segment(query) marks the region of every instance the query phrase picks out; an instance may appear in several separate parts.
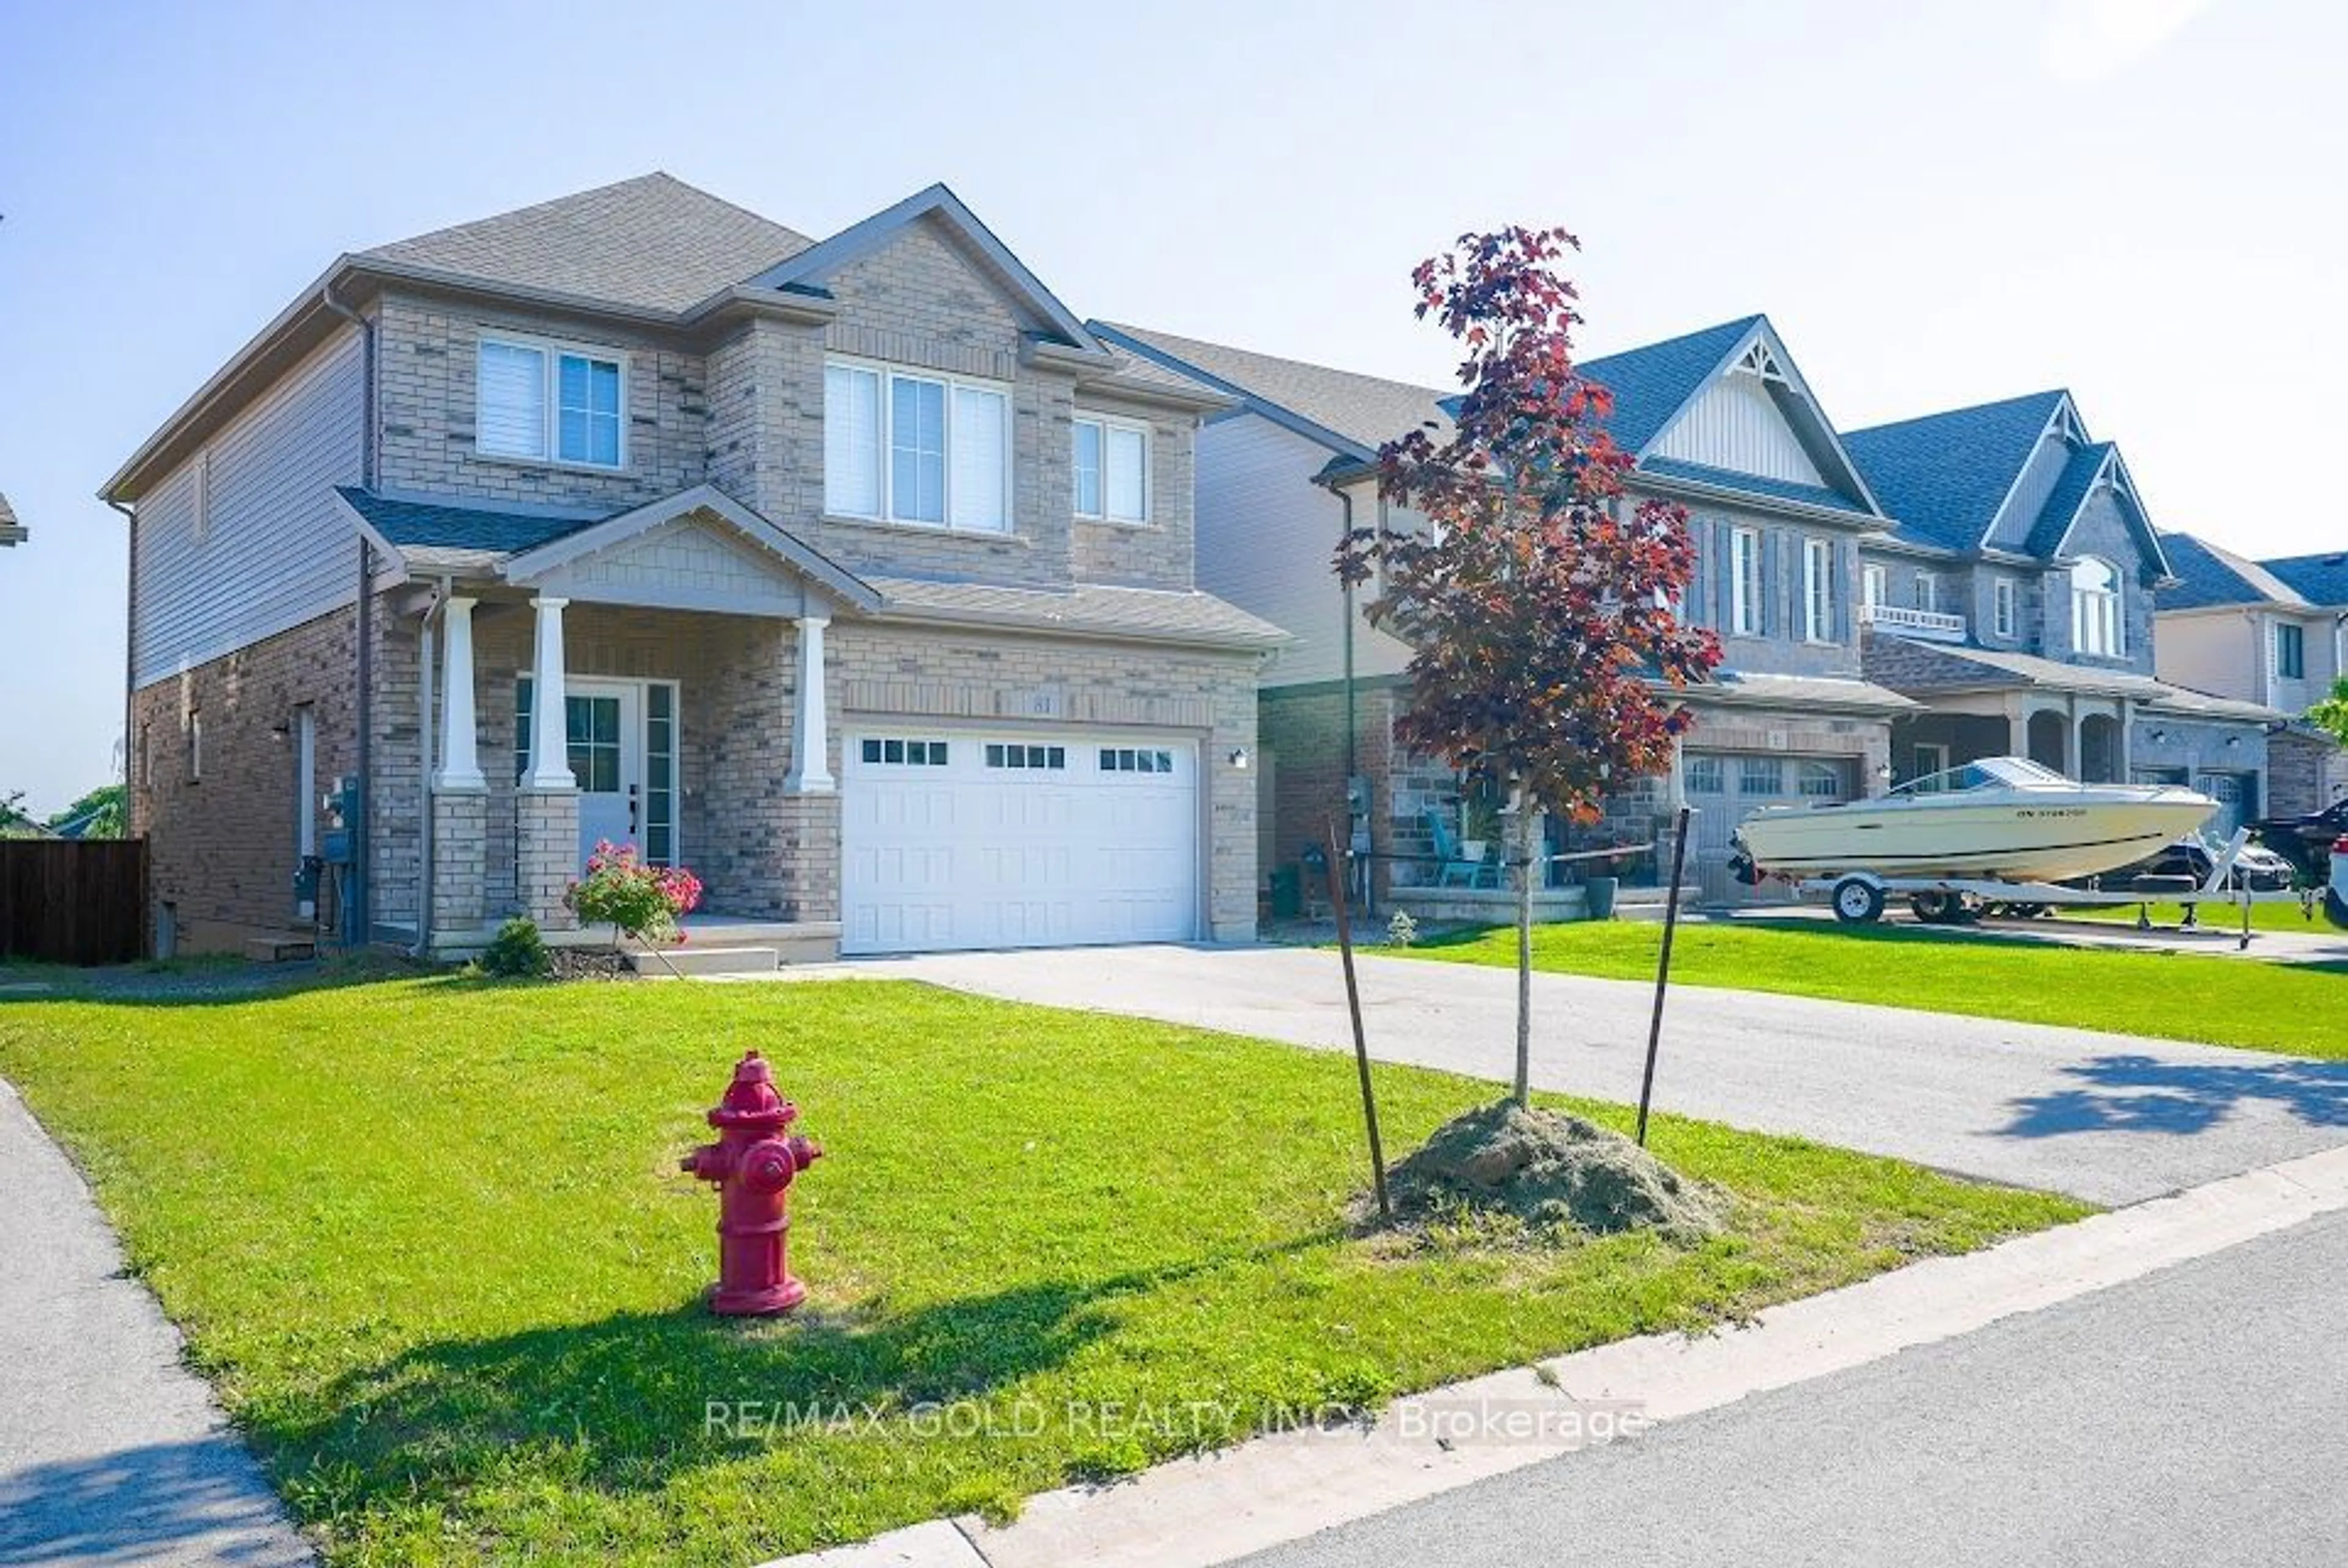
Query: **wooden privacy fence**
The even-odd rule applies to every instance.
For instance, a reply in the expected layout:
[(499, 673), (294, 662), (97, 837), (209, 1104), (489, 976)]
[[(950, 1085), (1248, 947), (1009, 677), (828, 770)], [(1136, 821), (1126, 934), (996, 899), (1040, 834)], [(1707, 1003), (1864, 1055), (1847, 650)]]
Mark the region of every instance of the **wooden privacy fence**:
[(146, 840), (63, 840), (0, 838), (0, 957), (79, 965), (127, 962), (146, 957), (148, 949), (148, 847)]

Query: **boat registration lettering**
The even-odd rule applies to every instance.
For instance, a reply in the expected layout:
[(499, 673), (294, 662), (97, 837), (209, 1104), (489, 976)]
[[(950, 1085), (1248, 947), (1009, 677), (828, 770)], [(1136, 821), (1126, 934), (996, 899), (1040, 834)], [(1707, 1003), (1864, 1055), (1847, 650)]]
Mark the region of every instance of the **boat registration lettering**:
[(2017, 819), (2054, 818), (2082, 817), (2087, 814), (2085, 807), (2066, 807), (2063, 808), (2019, 808), (2015, 814)]

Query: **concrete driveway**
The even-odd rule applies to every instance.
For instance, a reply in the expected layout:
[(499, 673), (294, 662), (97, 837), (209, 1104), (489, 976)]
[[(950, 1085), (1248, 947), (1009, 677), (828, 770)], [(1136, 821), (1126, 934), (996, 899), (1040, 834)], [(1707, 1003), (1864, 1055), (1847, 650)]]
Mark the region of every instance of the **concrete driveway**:
[[(2102, 1204), (2130, 1203), (2348, 1141), (2348, 1066), (2241, 1050), (1766, 994), (1684, 987), (1672, 993), (1655, 1094), (1659, 1108), (1756, 1129), (1788, 1132), (2020, 1185), (2065, 1192)], [(904, 977), (1007, 999), (1147, 1017), (1325, 1049), (1352, 1049), (1337, 955), (1314, 948), (1166, 947), (938, 955), (854, 964), (855, 972)], [(1514, 971), (1461, 964), (1365, 957), (1359, 960), (1373, 1056), (1504, 1081), (1511, 1071)], [(1544, 974), (1535, 976), (1534, 1081), (1540, 1087), (1616, 1101), (1636, 1101), (1653, 989), (1637, 983)]]

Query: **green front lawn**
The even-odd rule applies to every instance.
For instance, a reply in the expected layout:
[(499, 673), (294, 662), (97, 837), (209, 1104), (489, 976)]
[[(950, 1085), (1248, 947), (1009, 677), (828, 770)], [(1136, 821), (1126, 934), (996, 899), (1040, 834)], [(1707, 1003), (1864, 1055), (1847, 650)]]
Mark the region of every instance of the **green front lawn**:
[[(2347, 1059), (2348, 967), (2254, 963), (2183, 953), (2125, 951), (2034, 943), (1905, 926), (1843, 927), (1818, 920), (1692, 924), (1678, 928), (1673, 972), (1676, 983), (1773, 992)], [(1540, 927), (1534, 933), (1534, 967), (1555, 972), (1653, 980), (1662, 937), (1661, 923), (1614, 921)], [(1406, 951), (1413, 958), (1514, 967), (1514, 930), (1498, 928), (1434, 939)]]
[[(1344, 1216), (1364, 1180), (1353, 1064), (1343, 1057), (1156, 1024), (993, 1002), (903, 983), (519, 987), (409, 979), (198, 1003), (77, 1000), (0, 1004), (0, 1069), (87, 1166), (127, 1245), (293, 1506), (337, 1563), (672, 1562), (736, 1565), (971, 1507), (1002, 1512), (1026, 1493), (1236, 1438), (1290, 1409), (1371, 1405), (1394, 1393), (1639, 1332), (1707, 1325), (1895, 1266), (2077, 1216), (2075, 1203), (1965, 1184), (1898, 1163), (1664, 1117), (1657, 1152), (1736, 1197), (1731, 1234), (1692, 1246), (1632, 1235), (1548, 1249), (1464, 1243), (1407, 1247), (1351, 1233)], [(764, 1049), (828, 1152), (796, 1188), (793, 1257), (814, 1294), (795, 1318), (747, 1324), (711, 1320), (696, 1303), (713, 1267), (715, 1197), (675, 1171), (741, 1050)], [(1426, 1071), (1378, 1070), (1389, 1148), (1399, 1153), (1492, 1087)], [(786, 1402), (852, 1418), (834, 1430), (755, 1430)], [(760, 1401), (750, 1430), (710, 1430), (711, 1402)], [(1621, 1126), (1620, 1109), (1574, 1107)]]
[[(2313, 935), (2348, 942), (2348, 935), (2329, 924), (2319, 908), (2311, 913), (2296, 902), (2253, 904), (2250, 908), (2252, 931)], [(2239, 932), (2242, 919), (2240, 907), (2223, 902), (2202, 902), (2199, 907), (2199, 924), (2203, 929)], [(2139, 907), (2132, 906), (2077, 907), (2064, 910), (2061, 917), (2135, 924)], [(2177, 927), (2184, 917), (2183, 906), (2171, 902), (2154, 902), (2149, 910), (2156, 927)]]

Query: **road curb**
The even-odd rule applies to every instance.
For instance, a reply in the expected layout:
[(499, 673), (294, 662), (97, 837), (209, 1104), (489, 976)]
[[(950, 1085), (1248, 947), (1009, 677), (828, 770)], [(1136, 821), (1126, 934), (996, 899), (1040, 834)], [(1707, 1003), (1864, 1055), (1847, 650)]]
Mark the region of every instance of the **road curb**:
[[(1641, 1426), (1678, 1419), (1759, 1393), (1858, 1367), (2119, 1285), (2348, 1206), (2348, 1146), (2243, 1173), (1962, 1256), (1931, 1258), (1858, 1284), (1763, 1311), (1752, 1325), (1698, 1337), (1657, 1336), (1616, 1342), (1528, 1368), (1502, 1371), (1395, 1401), (1373, 1428), (1278, 1432), (1209, 1455), (1171, 1462), (1115, 1485), (1066, 1488), (1030, 1499), (1017, 1521), (998, 1529), (971, 1518), (911, 1526), (855, 1547), (778, 1560), (765, 1568), (1203, 1568), (1607, 1440), (1623, 1440), (1630, 1411)], [(1497, 1409), (1533, 1434), (1459, 1438), (1464, 1420)]]

